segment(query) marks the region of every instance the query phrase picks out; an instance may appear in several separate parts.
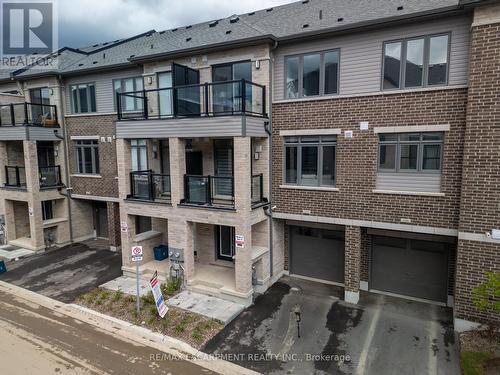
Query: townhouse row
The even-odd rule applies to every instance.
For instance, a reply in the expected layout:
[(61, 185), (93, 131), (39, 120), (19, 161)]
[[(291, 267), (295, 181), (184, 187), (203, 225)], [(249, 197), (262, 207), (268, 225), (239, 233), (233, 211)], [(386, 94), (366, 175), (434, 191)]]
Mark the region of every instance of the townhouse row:
[[(146, 279), (156, 270), (164, 278), (180, 274), (188, 289), (251, 305), (254, 294), (264, 291), (284, 274), (344, 286), (346, 301), (357, 303), (363, 290), (453, 307), (457, 330), (469, 327), (475, 323), (499, 318), (492, 313), (476, 310), (471, 301), (471, 289), (485, 279), (485, 272), (499, 272), (500, 194), (498, 190), (500, 146), (498, 97), (500, 6), (485, 4), (439, 6), (422, 2), (421, 9), (403, 10), (383, 2), (381, 15), (358, 24), (362, 9), (352, 9), (352, 17), (337, 17), (339, 5), (317, 0), (301, 2), (162, 32), (151, 31), (131, 38), (80, 49), (63, 49), (56, 57), (60, 69), (55, 75), (27, 69), (4, 78), (0, 96), (0, 207), (4, 215), (6, 242), (37, 251), (90, 238), (107, 238), (111, 249), (122, 252), (122, 270), (128, 276), (135, 272), (129, 249), (136, 244), (145, 248), (139, 272)], [(152, 249), (162, 244), (168, 245), (172, 260), (155, 261)], [(287, 19), (298, 21), (289, 30), (273, 21)], [(337, 24), (346, 22), (353, 25), (336, 30)]]

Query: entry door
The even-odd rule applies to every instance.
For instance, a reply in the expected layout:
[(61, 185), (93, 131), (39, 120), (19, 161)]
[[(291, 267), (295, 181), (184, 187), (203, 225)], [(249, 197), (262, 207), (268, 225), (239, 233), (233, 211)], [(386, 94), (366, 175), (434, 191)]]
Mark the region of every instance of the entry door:
[(54, 146), (52, 142), (38, 142), (37, 147), (38, 161), (39, 167), (43, 167), (54, 166), (55, 162), (54, 150)]
[(95, 202), (95, 216), (96, 232), (96, 236), (102, 238), (108, 238), (108, 226), (107, 207), (106, 203), (100, 202)]
[[(250, 84), (243, 88), (241, 86), (241, 80), (244, 79), (250, 82), (252, 79), (252, 66), (250, 61), (237, 63), (220, 65), (213, 67), (213, 83), (220, 82), (221, 83), (213, 85), (214, 107), (214, 112), (219, 113), (227, 113), (240, 112), (242, 108), (242, 90), (245, 90), (247, 110), (250, 110), (251, 102), (252, 88)], [(231, 82), (232, 81), (239, 81), (237, 82)], [(222, 83), (223, 82), (228, 82), (230, 83)]]
[(232, 140), (228, 139), (219, 139), (214, 141), (214, 168), (215, 172), (214, 189), (216, 195), (223, 196), (233, 196), (232, 188), (233, 184), (231, 177), (233, 177), (233, 147)]
[(199, 176), (203, 175), (203, 163), (202, 152), (200, 151), (187, 151), (186, 154), (186, 174), (191, 175), (195, 175)]
[(216, 239), (217, 241), (216, 245), (217, 253), (217, 258), (222, 260), (233, 261), (235, 241), (235, 234), (234, 227), (222, 226), (216, 226)]
[(187, 184), (186, 188), (188, 189), (187, 194), (191, 203), (203, 204), (207, 203), (207, 197), (208, 181), (203, 176), (203, 159), (201, 151), (186, 151), (186, 174), (190, 176), (187, 180)]

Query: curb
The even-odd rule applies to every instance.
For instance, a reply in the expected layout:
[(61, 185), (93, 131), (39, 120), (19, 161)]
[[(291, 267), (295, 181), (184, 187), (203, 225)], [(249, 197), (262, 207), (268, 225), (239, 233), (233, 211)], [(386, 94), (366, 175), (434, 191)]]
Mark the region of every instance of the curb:
[(214, 358), (207, 354), (198, 350), (186, 343), (175, 338), (157, 333), (143, 327), (137, 326), (133, 324), (95, 311), (75, 304), (66, 304), (17, 286), (1, 281), (0, 282), (0, 291), (14, 295), (14, 296), (36, 304), (72, 318), (79, 320), (133, 343), (138, 343), (177, 357), (190, 362), (217, 373), (235, 375), (255, 375), (260, 373), (221, 359)]

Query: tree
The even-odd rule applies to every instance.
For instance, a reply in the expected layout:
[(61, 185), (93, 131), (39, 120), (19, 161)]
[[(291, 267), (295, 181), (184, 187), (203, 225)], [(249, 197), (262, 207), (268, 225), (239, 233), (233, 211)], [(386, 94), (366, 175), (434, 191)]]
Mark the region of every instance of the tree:
[(500, 315), (500, 272), (487, 272), (486, 274), (487, 280), (473, 289), (472, 292), (472, 300), (474, 304), (479, 310), (484, 311), (492, 312)]

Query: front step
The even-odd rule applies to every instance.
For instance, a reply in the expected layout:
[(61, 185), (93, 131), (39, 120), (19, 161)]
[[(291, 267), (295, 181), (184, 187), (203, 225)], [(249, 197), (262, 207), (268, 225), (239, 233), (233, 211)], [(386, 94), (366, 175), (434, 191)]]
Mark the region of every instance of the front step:
[(187, 289), (193, 292), (197, 293), (214, 297), (221, 298), (221, 292), (219, 288), (215, 288), (208, 286), (200, 284), (196, 284), (192, 285), (188, 285)]

